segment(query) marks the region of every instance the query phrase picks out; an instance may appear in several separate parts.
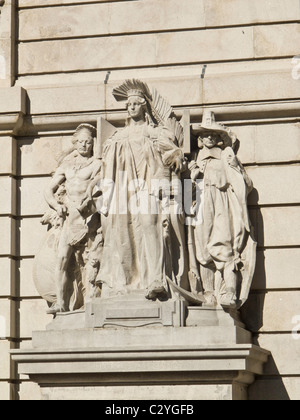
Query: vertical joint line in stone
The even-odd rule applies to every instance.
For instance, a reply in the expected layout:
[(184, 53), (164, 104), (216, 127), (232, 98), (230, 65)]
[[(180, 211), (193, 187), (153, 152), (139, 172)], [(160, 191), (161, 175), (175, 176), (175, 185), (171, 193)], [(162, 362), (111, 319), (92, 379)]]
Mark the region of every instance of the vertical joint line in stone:
[(201, 79), (201, 84), (200, 88), (202, 89), (202, 92), (200, 92), (200, 96), (202, 97), (202, 105), (203, 107), (205, 102), (204, 85), (204, 81), (206, 73), (207, 67), (207, 66), (205, 63), (202, 68)]
[[(14, 349), (19, 349), (21, 340), (20, 317), (20, 307), (21, 297), (20, 276), (21, 252), (21, 218), (22, 214), (21, 209), (21, 180), (17, 178), (18, 175), (22, 175), (21, 170), (19, 173), (18, 169), (21, 168), (21, 158), (20, 145), (16, 136), (15, 135), (13, 145), (15, 149), (15, 153), (13, 153), (13, 158), (15, 162), (13, 166), (16, 168), (16, 187), (15, 194), (13, 198), (16, 202), (16, 219), (13, 225), (14, 229), (14, 239), (15, 243), (14, 248), (14, 253), (15, 261), (12, 267), (11, 279), (14, 283), (13, 288), (11, 284), (15, 299), (11, 308), (12, 323), (14, 323)], [(11, 400), (19, 400), (19, 387), (20, 375), (19, 375), (16, 363), (11, 359), (11, 363), (10, 367), (11, 371), (11, 377), (13, 381), (11, 384)]]
[(104, 91), (105, 89), (104, 96), (104, 103), (105, 119), (107, 119), (107, 111), (106, 113), (107, 109), (107, 85), (110, 77), (111, 71), (108, 71), (105, 78), (104, 83)]
[(201, 77), (201, 79), (204, 79), (205, 77), (207, 67), (206, 63), (205, 65), (203, 65)]
[(18, 5), (18, 1), (14, 0), (12, 2), (12, 7), (11, 14), (12, 12), (11, 29), (11, 49), (12, 47), (11, 56), (11, 85), (14, 86), (19, 73), (18, 64), (18, 49), (19, 27), (19, 20)]

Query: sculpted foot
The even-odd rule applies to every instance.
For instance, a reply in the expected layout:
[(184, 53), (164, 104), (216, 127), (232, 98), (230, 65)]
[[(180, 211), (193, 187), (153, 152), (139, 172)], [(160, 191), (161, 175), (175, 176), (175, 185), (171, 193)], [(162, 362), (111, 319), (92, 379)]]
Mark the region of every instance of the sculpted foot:
[(236, 309), (237, 307), (237, 299), (235, 293), (229, 292), (226, 293), (226, 294), (221, 297), (221, 299), (220, 303), (223, 308), (228, 309)]
[(159, 297), (163, 294), (166, 294), (167, 292), (164, 285), (161, 281), (157, 281), (157, 280), (151, 284), (147, 290), (146, 297), (146, 299), (153, 300)]
[(56, 304), (53, 304), (51, 308), (47, 311), (47, 314), (52, 315), (56, 315), (58, 313), (66, 313), (67, 311), (62, 307)]
[(217, 300), (214, 294), (214, 292), (205, 292), (204, 294), (205, 302), (206, 300), (205, 306), (214, 307), (217, 305)]

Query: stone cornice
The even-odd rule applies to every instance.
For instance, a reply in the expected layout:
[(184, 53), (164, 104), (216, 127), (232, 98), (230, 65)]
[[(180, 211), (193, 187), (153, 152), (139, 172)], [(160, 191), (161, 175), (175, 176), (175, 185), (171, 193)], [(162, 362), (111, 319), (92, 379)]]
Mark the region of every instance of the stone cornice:
[[(218, 116), (219, 120), (225, 123), (229, 126), (234, 125), (242, 125), (256, 123), (269, 123), (281, 121), (283, 122), (294, 121), (298, 121), (300, 113), (300, 101), (278, 101), (276, 102), (254, 103), (243, 104), (213, 105), (204, 107), (206, 108), (214, 110)], [(126, 111), (110, 111), (106, 112), (102, 111), (96, 112), (71, 113), (67, 114), (29, 115), (25, 116), (23, 125), (19, 132), (20, 135), (42, 134), (46, 132), (55, 133), (71, 132), (83, 121), (87, 123), (96, 124), (97, 120), (100, 116), (106, 119), (112, 124), (117, 127), (123, 126), (127, 115)], [(201, 122), (204, 108), (203, 106), (193, 107), (178, 107), (174, 108), (176, 116), (180, 119), (183, 115), (185, 108), (190, 110), (192, 122)]]
[[(19, 372), (29, 375), (32, 380), (41, 384), (53, 385), (62, 383), (66, 384), (83, 383), (103, 384), (110, 382), (133, 384), (139, 383), (144, 385), (151, 383), (184, 383), (192, 379), (202, 383), (211, 384), (219, 381), (247, 386), (254, 382), (255, 376), (263, 374), (263, 366), (269, 358), (269, 352), (251, 344), (244, 344), (240, 345), (233, 345), (211, 346), (204, 348), (200, 348), (196, 346), (190, 346), (155, 348), (133, 348), (125, 350), (109, 349), (104, 351), (100, 349), (64, 350), (59, 351), (38, 349), (32, 350), (15, 350), (11, 352), (13, 360), (19, 364)], [(141, 373), (144, 379), (141, 383)]]
[[(106, 119), (116, 127), (123, 125), (127, 114), (125, 110), (115, 109), (101, 110), (101, 104), (98, 111), (81, 112), (55, 113), (49, 112), (42, 115), (31, 114), (31, 105), (27, 95), (27, 90), (21, 87), (0, 88), (0, 135), (34, 135), (42, 133), (57, 133), (72, 132), (80, 123), (85, 122), (95, 124), (100, 116)], [(181, 118), (185, 109), (189, 109), (192, 123), (201, 122), (204, 108), (214, 110), (218, 116), (220, 121), (229, 125), (239, 125), (279, 121), (299, 121), (300, 109), (300, 99), (295, 100), (283, 100), (226, 104), (190, 105), (174, 106), (174, 110), (177, 117)], [(40, 90), (43, 99), (47, 101), (47, 95), (43, 95), (43, 89)]]
[(0, 95), (1, 99), (0, 106), (0, 135), (18, 134), (19, 131), (23, 124), (23, 119), (26, 112), (26, 91), (21, 87), (12, 87), (10, 88), (0, 88)]

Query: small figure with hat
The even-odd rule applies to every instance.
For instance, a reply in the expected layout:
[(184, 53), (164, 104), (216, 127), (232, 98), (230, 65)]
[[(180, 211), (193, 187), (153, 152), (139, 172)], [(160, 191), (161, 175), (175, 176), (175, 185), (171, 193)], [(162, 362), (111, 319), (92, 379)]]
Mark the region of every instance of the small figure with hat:
[[(256, 244), (251, 235), (251, 227), (247, 205), (247, 197), (253, 188), (253, 184), (235, 153), (233, 149), (236, 138), (231, 131), (215, 121), (215, 116), (213, 112), (205, 110), (202, 124), (193, 127), (194, 132), (198, 136), (198, 145), (199, 149), (189, 165), (192, 179), (200, 190), (201, 203), (196, 203), (195, 222), (189, 228), (190, 275), (191, 287), (194, 292), (203, 289), (207, 304), (214, 306), (219, 304), (225, 308), (235, 309), (243, 304), (248, 296), (255, 266), (255, 248)], [(197, 282), (201, 282), (201, 288)]]

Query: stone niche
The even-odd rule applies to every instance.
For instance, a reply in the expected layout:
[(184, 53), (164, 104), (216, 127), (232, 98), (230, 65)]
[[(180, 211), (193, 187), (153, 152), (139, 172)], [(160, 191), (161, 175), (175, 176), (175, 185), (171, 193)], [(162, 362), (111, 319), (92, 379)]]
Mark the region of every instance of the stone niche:
[[(172, 108), (158, 92), (139, 80), (128, 80), (113, 91), (114, 99), (127, 102), (128, 117), (125, 128), (118, 129), (100, 118), (97, 129), (89, 124), (81, 124), (74, 133), (73, 148), (59, 164), (45, 195), (49, 208), (42, 221), (50, 227), (35, 259), (34, 280), (40, 295), (45, 299), (54, 318), (45, 331), (33, 332), (32, 350), (12, 350), (13, 360), (18, 363), (19, 373), (29, 375), (30, 379), (39, 384), (44, 400), (74, 399), (99, 400), (113, 399), (208, 400), (247, 400), (247, 388), (262, 371), (270, 353), (252, 344), (252, 337), (240, 319), (239, 310), (248, 298), (256, 262), (256, 246), (245, 200), (254, 186), (235, 152), (237, 138), (231, 130), (216, 122), (214, 113), (210, 110), (204, 111), (202, 124), (191, 124), (189, 111), (185, 110), (181, 123), (177, 120)], [(146, 189), (157, 174), (165, 181), (175, 180), (169, 202), (171, 208), (180, 208), (175, 186), (188, 176), (195, 191), (202, 185), (203, 202), (195, 200), (193, 211), (188, 215), (182, 212), (135, 213), (131, 207), (113, 212), (113, 200), (121, 199), (113, 192), (108, 194), (100, 180), (113, 180), (116, 192), (124, 187), (126, 200), (139, 202), (146, 196), (148, 205), (155, 198), (155, 204), (165, 211), (164, 191)], [(97, 201), (102, 192), (104, 198), (100, 207)], [(126, 172), (129, 179), (119, 177)], [(143, 185), (135, 182), (142, 177)]]

